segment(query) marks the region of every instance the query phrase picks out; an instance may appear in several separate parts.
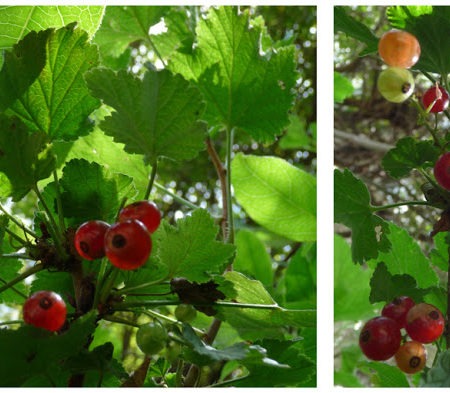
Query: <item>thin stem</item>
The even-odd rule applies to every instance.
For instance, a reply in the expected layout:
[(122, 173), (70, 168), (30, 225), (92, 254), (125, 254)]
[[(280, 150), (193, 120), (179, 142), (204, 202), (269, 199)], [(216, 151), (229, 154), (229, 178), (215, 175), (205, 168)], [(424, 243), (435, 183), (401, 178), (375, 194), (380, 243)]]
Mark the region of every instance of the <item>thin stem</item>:
[(371, 206), (371, 211), (374, 212), (385, 210), (392, 208), (404, 206), (408, 206), (421, 205), (430, 206), (430, 203), (426, 201), (405, 201), (407, 202), (402, 202), (391, 204), (380, 206)]
[(31, 258), (28, 254), (24, 253), (12, 253), (8, 254), (0, 254), (0, 259), (3, 258), (16, 258), (27, 259), (31, 259)]
[(98, 307), (100, 296), (103, 280), (105, 276), (106, 270), (106, 269), (109, 264), (106, 258), (102, 258), (98, 275), (95, 293), (94, 298), (93, 308), (95, 309)]
[(38, 238), (37, 234), (30, 229), (26, 227), (24, 223), (23, 223), (17, 219), (12, 215), (0, 204), (0, 209), (8, 218), (11, 221), (21, 228), (24, 232), (35, 238)]
[[(17, 294), (25, 299), (29, 298), (27, 297), (29, 296), (27, 296), (23, 293), (17, 289), (13, 287), (10, 289), (15, 292)], [(7, 284), (9, 283), (5, 280), (0, 278), (0, 281), (5, 284)]]
[(228, 209), (227, 186), (226, 174), (227, 170), (222, 163), (218, 154), (210, 138), (206, 138), (206, 143), (207, 151), (215, 168), (221, 186), (222, 200), (223, 205), (222, 214), (222, 220), (221, 224), (222, 228), (222, 235), (224, 240), (227, 239), (228, 231), (227, 223), (228, 221)]
[(194, 210), (199, 208), (198, 206), (189, 201), (170, 191), (162, 185), (156, 182), (154, 182), (154, 186), (160, 190), (163, 193), (170, 196), (176, 201), (181, 204), (186, 206)]
[(119, 269), (118, 268), (114, 268), (111, 273), (111, 274), (106, 277), (102, 286), (100, 296), (100, 302), (103, 303), (107, 300), (115, 283), (117, 277), (119, 273)]
[(126, 319), (111, 315), (107, 315), (109, 316), (104, 316), (103, 319), (110, 322), (118, 323), (133, 327), (138, 328), (139, 328), (140, 325), (137, 323)]
[(19, 282), (20, 282), (30, 276), (38, 272), (44, 268), (42, 263), (39, 263), (32, 267), (27, 270), (6, 284), (1, 287), (0, 288), (0, 293), (12, 287)]
[[(172, 300), (166, 299), (168, 300), (148, 300), (136, 301), (128, 302), (126, 301), (115, 306), (114, 309), (118, 311), (121, 310), (128, 310), (132, 308), (141, 307), (156, 307), (170, 305), (176, 305), (181, 304), (180, 300), (176, 299)], [(263, 304), (243, 303), (227, 302), (217, 301), (219, 302), (207, 303), (191, 303), (192, 305), (197, 306), (212, 306), (225, 307), (240, 308), (261, 309), (284, 310), (279, 305), (275, 304)]]
[(4, 228), (5, 232), (7, 232), (11, 237), (17, 241), (23, 246), (27, 246), (29, 243), (25, 240), (23, 239), (8, 228)]
[(22, 324), (20, 325), (24, 324), (24, 321), (22, 320), (12, 320), (8, 321), (0, 322), (0, 326), (15, 324)]
[(64, 216), (63, 212), (61, 195), (60, 190), (59, 182), (56, 169), (53, 172), (53, 176), (55, 183), (56, 187), (56, 200), (58, 213), (59, 223), (62, 232), (64, 232), (66, 228), (65, 227)]
[(232, 152), (234, 132), (234, 129), (227, 127), (226, 132), (226, 190), (227, 224), (227, 232), (226, 242), (229, 243), (234, 244), (234, 222), (232, 205), (231, 184), (231, 170)]
[[(184, 324), (183, 323), (173, 318), (169, 317), (165, 315), (152, 310), (144, 310), (143, 313), (148, 315), (152, 317), (153, 318), (164, 320), (170, 323), (175, 324), (182, 326)], [(204, 335), (204, 332), (201, 330), (192, 326), (193, 329), (197, 334)]]
[(152, 164), (152, 169), (149, 181), (146, 192), (144, 198), (146, 200), (148, 200), (153, 186), (157, 171), (157, 160), (155, 160)]
[(41, 193), (36, 184), (33, 189), (42, 205), (48, 217), (50, 227), (49, 229), (53, 235), (52, 237), (59, 255), (62, 257), (66, 256), (66, 253), (62, 245), (63, 240), (62, 235), (50, 209), (45, 201), (45, 199)]

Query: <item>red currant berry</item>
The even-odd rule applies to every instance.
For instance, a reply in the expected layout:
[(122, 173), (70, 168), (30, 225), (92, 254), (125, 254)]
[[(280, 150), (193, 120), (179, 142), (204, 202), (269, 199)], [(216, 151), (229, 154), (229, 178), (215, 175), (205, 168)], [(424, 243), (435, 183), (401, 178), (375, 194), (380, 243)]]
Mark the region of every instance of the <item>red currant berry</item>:
[(385, 305), (382, 310), (382, 316), (390, 318), (396, 321), (400, 328), (404, 328), (406, 324), (406, 316), (409, 309), (413, 307), (415, 303), (410, 297), (406, 296), (402, 296), (395, 298), (392, 302)]
[(436, 162), (434, 168), (434, 175), (436, 180), (440, 186), (447, 190), (450, 190), (450, 152), (445, 152)]
[(133, 219), (141, 221), (147, 228), (150, 234), (156, 231), (160, 224), (161, 218), (161, 214), (158, 208), (155, 203), (145, 200), (143, 201), (138, 201), (124, 207), (119, 213), (119, 221), (123, 221)]
[(23, 309), (23, 316), (25, 323), (51, 331), (58, 331), (65, 323), (67, 311), (65, 303), (61, 296), (54, 292), (48, 291), (38, 291), (29, 297), (24, 304)]
[(449, 103), (449, 96), (447, 92), (443, 87), (437, 86), (433, 86), (426, 91), (422, 97), (422, 101), (423, 105), (427, 111), (429, 107), (429, 112), (436, 113), (443, 112), (448, 107)]
[(390, 66), (404, 68), (411, 68), (419, 59), (421, 51), (420, 44), (415, 36), (405, 31), (397, 30), (392, 30), (383, 34), (379, 41), (378, 47), (378, 51), (383, 61)]
[(414, 306), (408, 311), (406, 321), (406, 330), (411, 339), (423, 343), (431, 343), (440, 337), (443, 332), (445, 322), (442, 313), (433, 305), (425, 303), (419, 303)]
[(120, 269), (129, 270), (136, 269), (144, 264), (147, 260), (150, 254), (152, 247), (152, 242), (148, 231), (142, 222), (135, 220), (126, 220), (126, 221), (115, 223), (108, 229), (105, 235), (105, 252), (107, 257), (112, 264)]
[(411, 375), (420, 371), (425, 367), (427, 354), (426, 355), (426, 350), (423, 344), (416, 341), (410, 341), (405, 343), (400, 347), (395, 356), (396, 363), (400, 370)]
[(75, 247), (80, 256), (88, 260), (94, 260), (105, 256), (104, 245), (104, 239), (106, 231), (111, 226), (107, 223), (99, 220), (92, 220), (84, 223), (76, 230), (74, 241)]
[(381, 316), (373, 318), (364, 325), (359, 337), (359, 344), (366, 357), (373, 360), (386, 360), (392, 357), (396, 353), (400, 346), (401, 340), (401, 333), (398, 324), (392, 319)]

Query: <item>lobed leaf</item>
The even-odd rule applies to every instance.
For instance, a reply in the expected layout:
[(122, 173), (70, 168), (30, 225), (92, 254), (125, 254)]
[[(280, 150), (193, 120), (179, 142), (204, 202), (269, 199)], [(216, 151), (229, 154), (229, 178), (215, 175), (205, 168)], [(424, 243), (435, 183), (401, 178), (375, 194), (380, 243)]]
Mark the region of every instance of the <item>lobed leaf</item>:
[(80, 28), (87, 32), (92, 37), (101, 24), (105, 6), (22, 6), (4, 6), (0, 7), (0, 49), (7, 49), (13, 46), (17, 42), (21, 40), (29, 33), (33, 31), (36, 32), (50, 28), (57, 28), (65, 26), (76, 21)]
[(258, 141), (273, 141), (274, 137), (279, 134), (288, 123), (288, 112), (293, 102), (293, 90), (296, 80), (294, 46), (283, 47), (260, 54), (260, 39), (263, 32), (261, 24), (256, 24), (250, 28), (250, 18), (247, 11), (239, 13), (236, 7), (227, 7), (211, 7), (206, 18), (199, 21), (196, 29), (197, 40), (193, 48), (189, 50), (185, 48), (172, 56), (169, 66), (173, 71), (182, 74), (185, 78), (195, 81), (208, 103), (205, 115), (210, 124), (220, 124), (230, 129), (235, 128), (243, 130)]
[(116, 142), (125, 144), (124, 150), (130, 153), (143, 154), (147, 162), (153, 163), (162, 156), (178, 160), (194, 158), (204, 147), (205, 128), (203, 123), (197, 121), (203, 109), (202, 97), (197, 89), (181, 77), (176, 76), (165, 70), (159, 72), (151, 70), (147, 71), (142, 80), (124, 71), (115, 72), (107, 69), (97, 68), (86, 74), (86, 81), (93, 94), (115, 109), (111, 116), (106, 117), (100, 124), (100, 128), (108, 135), (112, 136)]
[(198, 209), (192, 212), (192, 215), (177, 221), (177, 226), (173, 226), (164, 221), (155, 235), (155, 240), (158, 244), (158, 254), (161, 262), (167, 266), (169, 273), (167, 278), (179, 277), (183, 277), (191, 281), (204, 282), (210, 279), (210, 274), (218, 273), (222, 273), (236, 249), (233, 245), (224, 243), (216, 240), (219, 229), (215, 224), (213, 219), (206, 210)]
[(52, 30), (47, 40), (45, 56), (46, 60), (44, 68), (37, 79), (9, 108), (8, 113), (20, 118), (31, 132), (39, 132), (47, 134), (50, 140), (60, 139), (65, 140), (75, 140), (78, 136), (87, 134), (93, 127), (88, 117), (99, 105), (99, 101), (91, 96), (88, 91), (83, 78), (84, 73), (98, 63), (98, 53), (97, 48), (89, 43), (87, 34), (72, 24), (57, 30)]
[(334, 191), (334, 218), (335, 222), (344, 224), (352, 230), (352, 258), (354, 262), (361, 263), (371, 258), (376, 258), (380, 251), (389, 251), (391, 245), (388, 237), (389, 229), (389, 224), (379, 217), (373, 214), (370, 204), (370, 196), (367, 187), (347, 169), (343, 171), (335, 170), (334, 175), (334, 182), (335, 186)]

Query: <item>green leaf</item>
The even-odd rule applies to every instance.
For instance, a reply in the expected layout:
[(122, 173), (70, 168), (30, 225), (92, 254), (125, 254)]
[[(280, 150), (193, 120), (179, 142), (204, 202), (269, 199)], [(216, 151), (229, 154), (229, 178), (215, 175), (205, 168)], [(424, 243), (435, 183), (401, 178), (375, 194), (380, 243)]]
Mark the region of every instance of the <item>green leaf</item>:
[(5, 49), (11, 47), (26, 35), (32, 31), (39, 31), (47, 29), (51, 27), (56, 28), (62, 27), (74, 22), (91, 36), (95, 33), (101, 23), (104, 11), (104, 6), (8, 6), (0, 8), (0, 49)]
[(20, 386), (30, 377), (41, 374), (47, 374), (47, 371), (56, 364), (80, 352), (95, 329), (96, 313), (89, 313), (75, 321), (66, 332), (60, 335), (56, 336), (51, 333), (41, 329), (28, 326), (23, 326), (17, 330), (3, 329), (0, 330), (0, 345), (2, 349), (0, 357), (2, 365), (0, 369), (0, 378), (2, 386), (6, 386), (15, 387)]
[(81, 222), (97, 219), (109, 222), (114, 221), (122, 201), (124, 197), (133, 198), (136, 192), (131, 178), (123, 174), (112, 173), (98, 164), (81, 159), (73, 159), (67, 163), (63, 170), (63, 175), (60, 181), (63, 191), (61, 196), (64, 214), (65, 217), (76, 218)]
[(306, 128), (307, 126), (305, 119), (300, 118), (298, 115), (290, 115), (289, 118), (290, 122), (286, 130), (285, 134), (279, 141), (279, 146), (283, 149), (302, 149), (314, 152), (316, 151), (316, 123), (311, 123), (308, 129)]
[(274, 137), (279, 134), (288, 123), (288, 112), (293, 102), (293, 89), (297, 77), (295, 70), (295, 51), (293, 46), (283, 47), (273, 50), (268, 50), (264, 55), (260, 54), (260, 40), (263, 27), (259, 24), (249, 28), (250, 19), (248, 11), (238, 12), (238, 7), (228, 7), (209, 8), (207, 18), (199, 20), (196, 31), (198, 39), (189, 54), (186, 49), (173, 55), (169, 64), (171, 69), (196, 82), (207, 100), (206, 118), (211, 125), (220, 124), (229, 129), (236, 128), (243, 130), (258, 141), (273, 141)]
[(91, 351), (84, 349), (78, 354), (68, 359), (64, 362), (63, 369), (69, 370), (71, 374), (82, 374), (94, 371), (97, 376), (97, 381), (99, 376), (101, 376), (102, 380), (108, 375), (116, 377), (116, 385), (120, 383), (120, 380), (128, 377), (128, 375), (120, 362), (112, 357), (114, 349), (113, 345), (110, 341), (104, 344), (96, 347)]
[(198, 337), (194, 331), (188, 324), (183, 324), (183, 337), (187, 342), (190, 350), (184, 350), (183, 357), (189, 361), (201, 366), (209, 365), (213, 362), (236, 360), (247, 361), (261, 366), (265, 364), (269, 365), (273, 368), (286, 368), (286, 365), (280, 364), (273, 360), (266, 357), (266, 351), (261, 347), (256, 345), (252, 345), (242, 342), (237, 343), (230, 347), (222, 349), (216, 349), (211, 346), (207, 345)]
[(390, 242), (387, 236), (389, 229), (388, 223), (379, 217), (372, 214), (372, 210), (370, 204), (370, 196), (367, 187), (347, 169), (341, 171), (336, 169), (334, 173), (334, 196), (335, 222), (341, 223), (352, 229), (352, 258), (354, 262), (361, 263), (371, 258), (376, 258), (380, 251), (388, 251), (390, 248)]
[(369, 299), (371, 303), (382, 302), (389, 303), (395, 298), (401, 296), (410, 296), (416, 303), (423, 302), (423, 298), (429, 291), (417, 288), (416, 280), (411, 276), (407, 274), (397, 274), (393, 275), (388, 271), (385, 263), (381, 262), (377, 264), (377, 265), (370, 281), (371, 290)]
[(431, 263), (438, 268), (443, 271), (448, 271), (448, 260), (449, 256), (448, 252), (450, 243), (450, 240), (448, 232), (440, 232), (433, 237), (435, 247), (430, 251), (429, 255)]
[(374, 315), (374, 308), (369, 301), (371, 271), (353, 263), (349, 244), (342, 237), (335, 235), (334, 242), (334, 320), (338, 321), (366, 319)]
[(207, 282), (210, 278), (209, 274), (218, 273), (222, 273), (233, 254), (235, 250), (235, 246), (215, 240), (219, 230), (213, 219), (206, 210), (200, 209), (192, 211), (192, 215), (177, 221), (177, 226), (173, 226), (164, 221), (157, 232), (154, 235), (156, 244), (158, 242), (158, 252), (160, 261), (168, 267), (169, 273), (168, 278), (179, 277), (183, 277), (191, 281), (202, 282)]
[(147, 188), (150, 169), (143, 164), (143, 155), (129, 154), (124, 151), (124, 145), (114, 142), (112, 138), (106, 135), (100, 129), (96, 127), (91, 133), (72, 142), (58, 142), (53, 144), (53, 149), (58, 158), (59, 162), (63, 163), (75, 158), (84, 159), (90, 162), (94, 162), (109, 169), (111, 172), (122, 173), (133, 178), (135, 186), (139, 193), (136, 198), (142, 199)]
[[(315, 326), (315, 320), (316, 316), (314, 310), (287, 310), (277, 307), (270, 309), (249, 308), (217, 306), (218, 311), (217, 318), (226, 321), (237, 330), (242, 339), (253, 340), (268, 338), (283, 338), (283, 327), (293, 326), (298, 327), (302, 327)], [(236, 295), (233, 300), (239, 303), (252, 304), (272, 305), (277, 306), (276, 302), (272, 298), (259, 281), (252, 280), (238, 272), (228, 272), (224, 274), (226, 280), (232, 283), (236, 292)]]
[(4, 115), (0, 115), (0, 171), (6, 175), (9, 181), (11, 189), (8, 195), (1, 196), (11, 196), (14, 201), (18, 201), (24, 197), (36, 184), (39, 180), (47, 178), (56, 167), (56, 161), (48, 144), (47, 136), (41, 132), (30, 133), (26, 126), (16, 118), (8, 118)]
[(101, 26), (95, 36), (94, 42), (99, 46), (102, 54), (117, 57), (121, 55), (126, 49), (130, 43), (138, 41), (143, 41), (148, 44), (150, 27), (159, 22), (164, 15), (168, 12), (170, 8), (166, 6), (107, 6)]
[(251, 218), (259, 224), (276, 233), (296, 241), (314, 241), (316, 237), (316, 179), (311, 175), (293, 166), (282, 159), (275, 157), (260, 157), (238, 153), (232, 161), (232, 182), (237, 200), (243, 207)]
[(266, 362), (262, 364), (255, 362), (250, 363), (244, 360), (243, 363), (249, 372), (249, 376), (233, 385), (237, 387), (290, 387), (301, 386), (310, 380), (314, 376), (316, 367), (314, 362), (302, 353), (301, 342), (289, 341), (265, 340), (261, 342), (261, 346), (267, 350), (267, 356), (275, 360), (279, 363), (289, 366), (275, 371), (270, 363)]
[(450, 11), (448, 7), (438, 6), (426, 6), (424, 7), (399, 7), (389, 8), (387, 14), (391, 22), (394, 27), (401, 26), (401, 28), (415, 35), (419, 42), (421, 47), (421, 54), (419, 60), (414, 68), (424, 71), (445, 75), (450, 72), (450, 60), (446, 55), (450, 50), (450, 43), (446, 40), (446, 36), (450, 33)]
[(293, 309), (316, 308), (316, 284), (317, 280), (316, 263), (316, 242), (312, 243), (304, 243), (289, 261), (288, 266), (283, 277), (278, 284), (277, 287), (284, 292), (283, 297), (284, 301), (283, 304), (286, 308)]
[(347, 12), (348, 8), (341, 6), (335, 6), (334, 9), (334, 32), (342, 32), (355, 39), (367, 45), (367, 46), (364, 52), (365, 54), (372, 53), (376, 52), (378, 48), (378, 39), (368, 27), (364, 24), (358, 21), (354, 18)]
[(398, 367), (389, 365), (385, 363), (381, 362), (360, 362), (360, 369), (370, 377), (372, 381), (374, 386), (379, 387), (410, 387), (405, 375)]
[(4, 55), (3, 67), (0, 73), (0, 91), (9, 93), (0, 95), (0, 112), (6, 109), (27, 90), (40, 74), (44, 67), (46, 60), (45, 49), (50, 32), (49, 30), (38, 33), (32, 32), (24, 37), (25, 38), (13, 46), (12, 51), (6, 51)]
[(88, 116), (100, 105), (98, 100), (90, 96), (83, 78), (83, 73), (97, 64), (98, 60), (97, 48), (88, 42), (88, 35), (74, 25), (70, 25), (51, 32), (47, 41), (46, 50), (46, 63), (39, 77), (27, 90), (10, 108), (8, 112), (18, 116), (32, 132), (45, 132), (51, 140), (57, 139), (72, 140), (81, 135), (86, 134), (93, 128)]
[(262, 282), (265, 287), (268, 288), (272, 286), (273, 279), (272, 266), (272, 262), (270, 257), (265, 248), (264, 244), (253, 232), (246, 230), (240, 230), (236, 235), (235, 243), (237, 248), (236, 254), (236, 258), (233, 264), (234, 269), (252, 277)]
[(101, 123), (100, 127), (106, 134), (114, 137), (115, 142), (124, 143), (126, 152), (145, 155), (146, 161), (151, 163), (156, 161), (160, 156), (168, 157), (176, 160), (193, 159), (204, 147), (205, 128), (204, 124), (197, 121), (203, 109), (202, 97), (197, 89), (179, 76), (174, 75), (165, 70), (159, 72), (150, 70), (146, 72), (142, 80), (124, 71), (114, 72), (107, 69), (98, 68), (86, 74), (86, 81), (93, 94), (101, 99), (116, 110)]
[(390, 150), (384, 157), (382, 161), (382, 166), (389, 174), (391, 176), (397, 179), (407, 176), (413, 169), (424, 168), (427, 164), (432, 166), (439, 156), (439, 149), (435, 147), (432, 141), (419, 141), (411, 137), (407, 137), (398, 140), (396, 147)]
[(386, 15), (390, 23), (393, 28), (401, 29), (405, 29), (408, 19), (412, 17), (415, 18), (419, 17), (420, 15), (431, 14), (433, 10), (433, 6), (427, 5), (429, 6), (389, 6), (386, 11)]
[(349, 97), (353, 94), (354, 90), (353, 86), (350, 80), (345, 77), (340, 73), (335, 71), (334, 74), (334, 103), (342, 103), (345, 99)]
[[(374, 261), (375, 263), (384, 262), (392, 275), (401, 275), (405, 274), (411, 276), (416, 280), (418, 288), (425, 288), (437, 286), (438, 282), (438, 277), (436, 273), (433, 269), (428, 259), (423, 253), (417, 241), (411, 237), (405, 230), (390, 223), (388, 238), (392, 246), (390, 250), (385, 252), (383, 250)], [(370, 265), (373, 266), (373, 262), (369, 261)]]
[(425, 376), (424, 380), (420, 387), (450, 387), (450, 349), (437, 354), (437, 357), (433, 366), (428, 372)]

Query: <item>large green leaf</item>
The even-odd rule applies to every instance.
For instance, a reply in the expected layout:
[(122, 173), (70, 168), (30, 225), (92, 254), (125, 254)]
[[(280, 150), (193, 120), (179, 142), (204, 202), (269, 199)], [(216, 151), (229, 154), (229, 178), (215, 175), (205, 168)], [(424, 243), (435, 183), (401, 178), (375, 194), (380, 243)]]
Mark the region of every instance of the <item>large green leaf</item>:
[(450, 349), (437, 354), (437, 358), (434, 363), (432, 368), (429, 370), (420, 386), (423, 387), (450, 387)]
[(342, 6), (335, 6), (334, 9), (334, 28), (335, 32), (339, 31), (344, 33), (350, 36), (367, 45), (364, 53), (372, 53), (377, 51), (378, 43), (378, 39), (368, 27), (364, 24), (354, 18), (346, 11), (349, 9)]
[(297, 241), (314, 241), (316, 237), (316, 179), (311, 175), (276, 157), (262, 157), (239, 154), (232, 160), (232, 182), (237, 200), (243, 207), (251, 218), (261, 225), (278, 234)]
[(136, 153), (145, 155), (147, 161), (151, 163), (156, 161), (158, 157), (163, 156), (178, 160), (194, 158), (204, 147), (205, 128), (203, 123), (197, 121), (203, 109), (203, 104), (201, 94), (196, 88), (181, 77), (165, 70), (159, 72), (151, 70), (146, 72), (142, 80), (124, 71), (114, 72), (107, 69), (98, 68), (91, 71), (86, 75), (87, 83), (93, 94), (115, 109), (111, 116), (106, 117), (99, 126), (117, 142), (125, 144), (125, 150), (130, 153)]
[(198, 209), (192, 212), (192, 215), (178, 221), (175, 227), (164, 221), (160, 228), (154, 235), (155, 240), (158, 244), (158, 250), (160, 261), (168, 267), (169, 274), (169, 278), (176, 277), (184, 277), (190, 281), (203, 282), (210, 280), (209, 274), (216, 273), (222, 273), (226, 266), (229, 262), (235, 250), (235, 246), (215, 240), (220, 227), (215, 224), (213, 219), (206, 210)]
[(56, 160), (50, 149), (47, 136), (42, 132), (38, 132), (30, 133), (25, 125), (17, 119), (0, 115), (0, 172), (3, 172), (7, 177), (11, 187), (6, 195), (1, 196), (12, 196), (13, 200), (18, 201), (28, 193), (36, 184), (39, 180), (47, 178), (56, 167)]
[(278, 48), (277, 51), (267, 51), (264, 55), (260, 55), (260, 41), (263, 26), (256, 24), (250, 28), (250, 20), (248, 11), (238, 12), (238, 7), (227, 7), (211, 7), (205, 19), (200, 19), (196, 29), (197, 41), (189, 53), (185, 48), (172, 56), (169, 67), (173, 70), (196, 82), (207, 100), (206, 119), (213, 125), (220, 124), (226, 127), (242, 129), (258, 141), (272, 141), (288, 123), (288, 112), (293, 102), (292, 89), (295, 85), (296, 78), (295, 65), (295, 52), (292, 46)]
[(253, 232), (246, 230), (241, 230), (237, 233), (235, 242), (237, 249), (236, 258), (233, 264), (234, 269), (261, 281), (265, 287), (269, 288), (273, 284), (272, 262), (270, 257), (265, 248), (264, 244)]
[(351, 253), (350, 246), (343, 238), (336, 235), (334, 239), (334, 317), (335, 321), (341, 321), (348, 320), (350, 321), (368, 318), (374, 316), (374, 307), (369, 303), (371, 270), (353, 263)]
[(13, 47), (11, 51), (5, 51), (3, 62), (3, 67), (0, 73), (0, 91), (9, 93), (0, 95), (0, 111), (4, 111), (18, 98), (24, 93), (40, 74), (45, 65), (46, 59), (45, 49), (50, 32), (48, 29), (39, 33), (32, 32), (26, 36)]
[(381, 362), (370, 362), (360, 362), (360, 369), (369, 376), (370, 376), (376, 387), (410, 387), (407, 379), (405, 375), (398, 367), (394, 366)]
[(315, 363), (305, 355), (301, 349), (301, 342), (269, 340), (262, 340), (261, 345), (268, 351), (266, 356), (288, 366), (274, 370), (272, 366), (266, 362), (259, 364), (256, 362), (249, 362), (244, 360), (243, 363), (250, 373), (248, 377), (239, 381), (233, 386), (240, 387), (288, 387), (301, 386), (310, 380), (314, 376), (316, 367)]
[[(94, 332), (96, 315), (95, 313), (90, 313), (80, 318), (70, 326), (70, 329), (61, 335), (56, 336), (47, 331), (29, 326), (23, 326), (17, 330), (3, 329), (0, 330), (0, 344), (2, 351), (0, 356), (2, 367), (0, 367), (0, 386), (18, 387), (22, 385), (27, 379), (36, 375), (46, 375), (51, 377), (52, 373), (56, 371), (56, 379), (58, 369), (57, 364), (67, 358), (80, 352), (87, 342), (90, 335)], [(48, 386), (51, 384), (51, 380), (47, 380)]]
[(304, 327), (315, 326), (316, 315), (314, 310), (287, 310), (277, 306), (277, 304), (259, 281), (252, 280), (238, 272), (228, 272), (224, 274), (226, 280), (232, 283), (237, 294), (233, 300), (239, 303), (269, 305), (275, 306), (271, 309), (217, 306), (216, 308), (219, 309), (218, 318), (226, 321), (237, 330), (243, 339), (254, 340), (268, 338), (283, 338), (283, 329), (290, 326), (299, 327)]
[(387, 235), (389, 231), (388, 223), (374, 214), (370, 204), (370, 196), (367, 187), (347, 169), (343, 171), (335, 170), (334, 175), (334, 212), (334, 216), (335, 222), (341, 223), (352, 229), (352, 257), (355, 262), (362, 263), (371, 258), (376, 258), (380, 251), (388, 251), (390, 247), (390, 243)]
[(397, 179), (406, 176), (414, 169), (433, 165), (439, 155), (439, 150), (434, 145), (432, 141), (419, 141), (411, 137), (407, 137), (398, 140), (396, 147), (390, 150), (383, 158), (382, 164), (384, 169), (389, 173), (389, 175)]
[(101, 23), (104, 11), (104, 6), (83, 6), (6, 6), (0, 7), (0, 49), (10, 48), (31, 31), (40, 31), (51, 27), (56, 28), (62, 27), (71, 23), (76, 22), (80, 28), (87, 32), (91, 36), (95, 33)]
[[(392, 246), (389, 251), (381, 251), (375, 259), (376, 263), (384, 262), (391, 274), (406, 274), (411, 276), (416, 280), (418, 288), (426, 288), (438, 285), (438, 277), (436, 273), (433, 269), (428, 259), (423, 253), (417, 241), (410, 236), (405, 230), (391, 223), (390, 222), (388, 238)], [(369, 262), (372, 266), (374, 262)]]
[(93, 128), (88, 116), (99, 106), (99, 101), (89, 95), (83, 76), (84, 72), (97, 64), (98, 60), (97, 48), (88, 42), (88, 35), (73, 24), (50, 32), (46, 47), (46, 63), (38, 78), (26, 91), (23, 95), (12, 104), (8, 112), (18, 116), (32, 132), (45, 132), (51, 140), (57, 139), (72, 140), (81, 135), (86, 134)]
[(63, 175), (59, 182), (63, 190), (61, 196), (64, 214), (65, 217), (76, 218), (80, 223), (89, 220), (93, 220), (97, 219), (112, 222), (117, 215), (121, 203), (124, 197), (133, 198), (136, 192), (131, 178), (123, 174), (116, 173), (112, 173), (98, 164), (93, 162), (89, 162), (83, 159), (73, 159), (66, 164), (63, 171)]
[(170, 10), (170, 7), (156, 6), (107, 6), (105, 14), (100, 28), (95, 36), (94, 42), (99, 45), (101, 52), (106, 55), (117, 57), (123, 53), (130, 43), (138, 41), (144, 41), (144, 43), (149, 44), (149, 30), (151, 26), (159, 22), (164, 15)]

